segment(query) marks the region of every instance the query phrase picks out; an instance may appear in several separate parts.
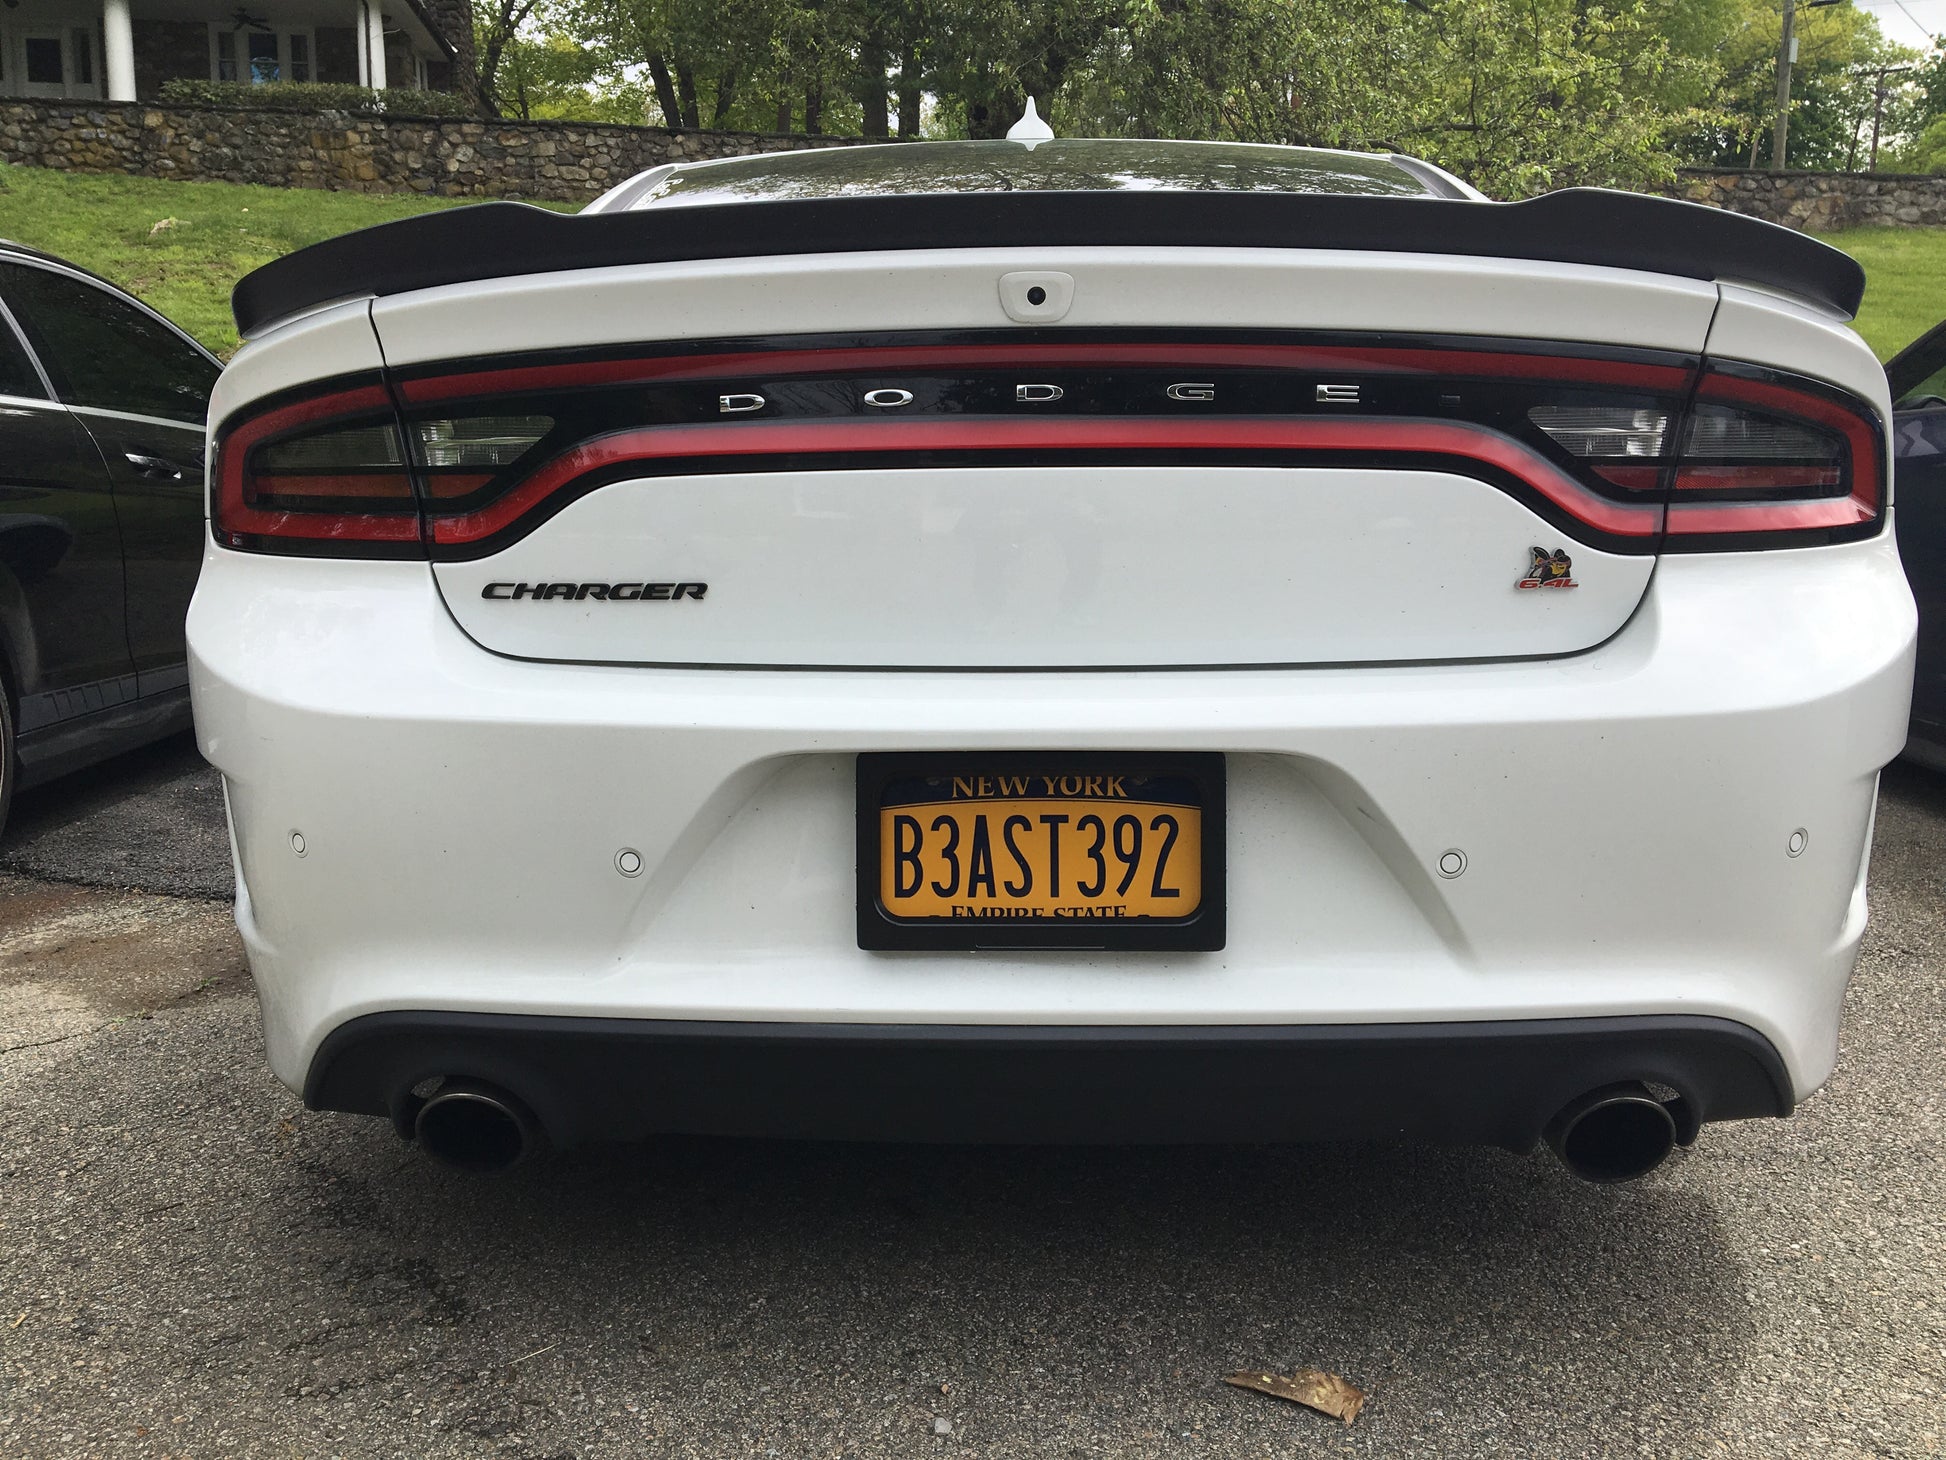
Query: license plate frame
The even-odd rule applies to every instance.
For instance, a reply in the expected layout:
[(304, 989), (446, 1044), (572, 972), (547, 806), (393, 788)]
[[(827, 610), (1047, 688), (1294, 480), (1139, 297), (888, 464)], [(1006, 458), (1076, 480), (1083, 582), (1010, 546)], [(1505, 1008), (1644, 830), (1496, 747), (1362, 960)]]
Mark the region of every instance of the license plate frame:
[[(1226, 758), (1220, 753), (1194, 752), (1002, 751), (988, 752), (861, 752), (856, 761), (856, 902), (858, 947), (871, 951), (942, 951), (1061, 949), (1100, 951), (1221, 951), (1226, 942)], [(900, 794), (899, 785), (917, 780), (1052, 774), (1071, 777), (1167, 777), (1188, 779), (1201, 799), (1200, 900), (1195, 914), (1174, 920), (1152, 917), (1065, 919), (1045, 917), (1007, 919), (898, 917), (887, 911), (881, 897), (881, 810), (888, 806), (928, 803), (888, 802), (886, 796)], [(1104, 810), (1115, 803), (1102, 796)]]

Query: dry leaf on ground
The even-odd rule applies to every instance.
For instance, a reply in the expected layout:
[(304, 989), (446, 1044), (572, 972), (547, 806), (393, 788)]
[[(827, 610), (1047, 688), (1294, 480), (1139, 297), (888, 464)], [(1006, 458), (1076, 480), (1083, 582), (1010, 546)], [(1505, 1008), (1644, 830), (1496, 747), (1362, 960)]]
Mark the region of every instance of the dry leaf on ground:
[(1260, 1371), (1243, 1371), (1227, 1376), (1224, 1382), (1234, 1386), (1253, 1390), (1291, 1401), (1351, 1424), (1365, 1403), (1365, 1393), (1339, 1376), (1306, 1367), (1288, 1377)]

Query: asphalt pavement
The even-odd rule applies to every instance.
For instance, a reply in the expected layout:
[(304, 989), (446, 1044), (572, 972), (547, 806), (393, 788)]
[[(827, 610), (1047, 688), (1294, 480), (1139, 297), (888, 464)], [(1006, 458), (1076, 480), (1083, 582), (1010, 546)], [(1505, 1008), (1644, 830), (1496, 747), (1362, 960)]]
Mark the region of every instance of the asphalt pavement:
[(0, 840), (0, 871), (87, 886), (145, 890), (192, 898), (232, 898), (233, 880), (220, 778), (200, 757), (191, 734), (187, 733), (18, 795)]
[[(264, 1072), (251, 987), (221, 895), (229, 886), (219, 791), (184, 743), (27, 797), (0, 847), (0, 1456), (522, 1457), (1297, 1456), (1926, 1456), (1946, 1452), (1946, 781), (1901, 768), (1887, 773), (1873, 871), (1874, 922), (1848, 1006), (1840, 1073), (1795, 1119), (1718, 1126), (1650, 1179), (1621, 1189), (1584, 1186), (1546, 1155), (1396, 1146), (1069, 1151), (679, 1141), (578, 1151), (497, 1179), (468, 1178), (426, 1162), (377, 1123), (308, 1112)], [(1372, 1396), (1352, 1427), (1219, 1381), (1242, 1367), (1339, 1372)]]

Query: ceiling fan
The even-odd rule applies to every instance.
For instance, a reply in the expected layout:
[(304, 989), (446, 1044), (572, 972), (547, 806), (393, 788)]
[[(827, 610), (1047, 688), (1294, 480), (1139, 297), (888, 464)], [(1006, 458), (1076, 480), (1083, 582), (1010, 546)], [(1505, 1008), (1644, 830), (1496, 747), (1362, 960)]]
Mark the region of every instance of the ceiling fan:
[(263, 31), (271, 29), (268, 20), (250, 15), (246, 7), (238, 6), (234, 12), (233, 32), (249, 29)]

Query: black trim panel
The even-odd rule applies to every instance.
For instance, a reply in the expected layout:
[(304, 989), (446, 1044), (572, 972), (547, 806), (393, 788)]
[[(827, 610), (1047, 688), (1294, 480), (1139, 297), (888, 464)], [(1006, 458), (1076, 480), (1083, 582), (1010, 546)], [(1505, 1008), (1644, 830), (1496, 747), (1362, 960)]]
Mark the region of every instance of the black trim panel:
[(17, 746), (20, 771), (19, 788), (28, 788), (190, 728), (192, 723), (190, 696), (187, 686), (131, 700), (114, 707), (20, 733)]
[(18, 732), (24, 736), (77, 718), (109, 712), (140, 698), (142, 693), (138, 674), (132, 673), (60, 688), (21, 695), (18, 708)]
[(1767, 285), (1854, 315), (1862, 297), (1865, 272), (1848, 255), (1791, 230), (1703, 205), (1600, 189), (1570, 189), (1514, 204), (1452, 199), (1201, 192), (1031, 192), (843, 198), (646, 209), (636, 212), (568, 216), (522, 203), (488, 203), (383, 224), (295, 251), (246, 275), (233, 289), (233, 314), (245, 337), (274, 321), (330, 301), (538, 273), (682, 260), (971, 247), (1120, 246), (1326, 248), (1508, 258), (1610, 266), (1706, 280), (1728, 279)]
[(368, 1014), (334, 1029), (322, 1042), (305, 1080), (307, 1106), (411, 1121), (414, 1086), (435, 1076), (466, 1076), (502, 1086), (528, 1102), (557, 1145), (659, 1134), (947, 1141), (1174, 1143), (1410, 1138), (1528, 1148), (1567, 1101), (1603, 1085), (1639, 1078), (1674, 1087), (1703, 1121), (1790, 1114), (1792, 1089), (1778, 1051), (1758, 1032), (1730, 1020), (1682, 1015), (1462, 1023), (1319, 1026), (977, 1026), (714, 1022), (413, 1011)]

